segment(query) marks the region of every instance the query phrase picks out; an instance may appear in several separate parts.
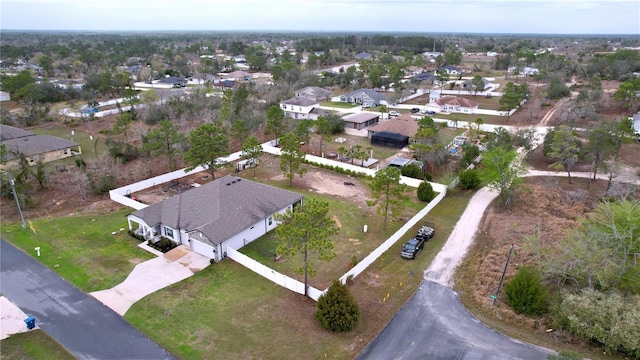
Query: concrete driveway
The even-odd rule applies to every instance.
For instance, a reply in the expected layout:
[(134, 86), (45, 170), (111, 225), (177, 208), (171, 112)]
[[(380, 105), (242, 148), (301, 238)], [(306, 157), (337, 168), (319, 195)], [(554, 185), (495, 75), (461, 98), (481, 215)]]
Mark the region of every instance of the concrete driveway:
[(113, 288), (89, 293), (94, 297), (120, 315), (124, 315), (133, 304), (148, 295), (161, 289), (185, 279), (210, 265), (210, 259), (190, 251), (188, 247), (182, 245), (162, 255), (137, 265), (124, 281)]

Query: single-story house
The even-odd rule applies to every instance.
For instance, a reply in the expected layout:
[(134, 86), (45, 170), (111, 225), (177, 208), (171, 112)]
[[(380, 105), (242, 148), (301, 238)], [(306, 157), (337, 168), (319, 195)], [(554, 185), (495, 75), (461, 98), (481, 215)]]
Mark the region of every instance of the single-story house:
[(392, 147), (397, 148), (403, 148), (409, 144), (409, 137), (395, 132), (381, 131), (383, 132), (377, 132), (371, 136), (371, 145), (380, 145)]
[(359, 113), (351, 114), (343, 117), (345, 124), (345, 129), (355, 129), (360, 130), (376, 124), (380, 121), (380, 114), (371, 112), (361, 112)]
[(314, 108), (319, 107), (319, 102), (303, 97), (296, 96), (280, 103), (280, 106), (284, 112), (286, 116), (296, 119), (308, 119), (311, 117), (309, 115)]
[(228, 73), (225, 73), (221, 74), (225, 79), (238, 81), (239, 82), (247, 82), (252, 80), (253, 76), (251, 73), (245, 71), (239, 70)]
[(448, 113), (460, 113), (471, 114), (475, 113), (478, 108), (478, 104), (472, 101), (465, 98), (450, 96), (438, 98), (435, 102), (430, 102), (426, 107), (427, 111), (443, 112)]
[(432, 84), (435, 82), (436, 78), (437, 77), (433, 74), (428, 72), (423, 72), (410, 79), (414, 82), (417, 83), (424, 81), (430, 84)]
[(401, 169), (406, 166), (410, 164), (415, 164), (421, 171), (423, 167), (423, 163), (419, 161), (414, 159), (399, 158), (395, 158), (386, 166), (389, 167), (395, 167), (399, 169)]
[(458, 77), (462, 75), (462, 69), (456, 66), (451, 65), (447, 65), (439, 68), (437, 71), (444, 71), (451, 76), (453, 76)]
[(517, 68), (515, 66), (513, 67), (509, 67), (508, 69), (508, 73), (512, 75), (532, 76), (538, 73), (539, 71), (538, 69), (534, 67), (530, 67), (526, 66), (521, 68), (518, 74), (515, 74)]
[(293, 96), (299, 97), (303, 97), (317, 102), (326, 100), (331, 98), (332, 91), (320, 87), (314, 86), (308, 86), (296, 91)]
[(173, 76), (167, 76), (169, 77), (165, 77), (158, 80), (157, 83), (161, 85), (168, 85), (172, 87), (186, 87), (188, 81), (187, 79), (183, 77)]
[(7, 153), (4, 164), (0, 164), (0, 168), (5, 168), (17, 165), (19, 160), (18, 155), (23, 154), (28, 160), (30, 165), (36, 165), (39, 159), (43, 162), (49, 162), (81, 154), (81, 148), (79, 143), (56, 137), (47, 135), (37, 135), (31, 132), (18, 128), (6, 125), (0, 124), (0, 143), (5, 146)]
[(375, 133), (380, 132), (389, 132), (398, 133), (408, 137), (413, 138), (417, 132), (419, 127), (418, 121), (408, 114), (403, 114), (399, 116), (380, 123), (372, 127), (368, 128), (368, 137), (371, 138)]
[(308, 118), (312, 120), (316, 120), (320, 117), (318, 116), (324, 116), (330, 113), (330, 112), (323, 109), (319, 107), (314, 107), (308, 115)]
[(129, 229), (149, 240), (158, 241), (161, 236), (167, 238), (177, 244), (183, 244), (190, 247), (193, 251), (216, 261), (224, 260), (228, 247), (237, 250), (277, 227), (274, 215), (296, 207), (302, 204), (303, 195), (297, 193), (237, 177), (228, 175), (179, 194), (160, 202), (136, 211), (128, 215)]
[(355, 59), (362, 60), (369, 60), (372, 58), (371, 54), (364, 52), (362, 52), (355, 55), (354, 56)]
[(386, 97), (382, 94), (370, 89), (359, 89), (340, 96), (340, 101), (345, 102), (362, 104), (363, 105), (375, 106), (386, 102)]

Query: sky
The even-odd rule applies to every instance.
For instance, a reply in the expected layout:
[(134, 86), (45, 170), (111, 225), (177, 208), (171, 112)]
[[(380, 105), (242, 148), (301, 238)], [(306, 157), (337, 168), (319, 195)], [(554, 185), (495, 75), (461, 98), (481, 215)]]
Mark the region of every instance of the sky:
[(259, 0), (0, 0), (0, 28), (20, 30), (62, 30), (113, 31), (124, 30), (147, 31), (179, 30), (218, 31), (314, 31), (456, 33), (597, 34), (640, 34), (640, 0)]

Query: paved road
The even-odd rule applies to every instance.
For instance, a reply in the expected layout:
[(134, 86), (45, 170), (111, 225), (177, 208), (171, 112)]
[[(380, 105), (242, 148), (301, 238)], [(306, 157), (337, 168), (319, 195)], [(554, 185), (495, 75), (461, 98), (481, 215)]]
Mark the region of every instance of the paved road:
[(1, 273), (0, 278), (0, 292), (27, 313), (35, 316), (37, 325), (55, 339), (78, 359), (176, 359), (173, 355), (145, 336), (117, 314), (94, 298), (84, 293), (32, 258), (1, 239), (0, 254)]
[(358, 355), (356, 359), (409, 359), (450, 360), (454, 359), (467, 360), (496, 360), (500, 359), (525, 360), (546, 359), (550, 351), (505, 336), (492, 330), (471, 315), (462, 305), (456, 292), (441, 284), (424, 279), (420, 289), (412, 298), (394, 317), (384, 330)]

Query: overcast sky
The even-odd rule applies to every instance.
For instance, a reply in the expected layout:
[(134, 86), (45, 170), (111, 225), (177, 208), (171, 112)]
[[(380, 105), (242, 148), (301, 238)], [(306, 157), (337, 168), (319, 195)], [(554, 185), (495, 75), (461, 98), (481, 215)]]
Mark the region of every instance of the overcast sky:
[(240, 30), (349, 31), (489, 33), (591, 34), (640, 34), (640, 0), (258, 0), (0, 0), (1, 29), (48, 30)]

